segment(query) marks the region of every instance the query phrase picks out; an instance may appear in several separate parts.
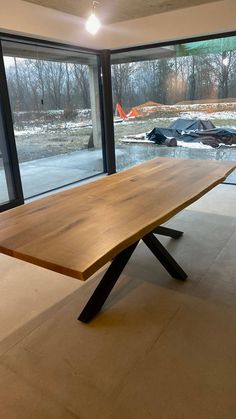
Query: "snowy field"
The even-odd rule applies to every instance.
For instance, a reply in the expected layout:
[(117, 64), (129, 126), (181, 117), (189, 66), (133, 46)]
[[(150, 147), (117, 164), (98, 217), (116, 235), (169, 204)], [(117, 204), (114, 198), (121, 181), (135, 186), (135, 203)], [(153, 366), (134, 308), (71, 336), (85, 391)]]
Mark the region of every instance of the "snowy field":
[[(230, 148), (223, 145), (217, 149), (213, 149), (209, 146), (198, 143), (186, 143), (179, 141), (177, 147), (169, 147), (152, 144), (146, 140), (145, 134), (155, 127), (167, 127), (178, 118), (192, 119), (197, 118), (211, 120), (216, 127), (226, 127), (236, 128), (236, 103), (213, 104), (161, 106), (159, 113), (145, 118), (132, 119), (114, 124), (116, 149), (119, 153), (117, 160), (118, 171), (125, 168), (156, 156), (168, 156), (188, 158), (227, 160), (236, 161), (236, 148)], [(14, 126), (19, 162), (29, 162), (56, 156), (71, 156), (81, 150), (87, 150), (89, 139), (92, 132), (91, 112), (89, 108), (82, 110), (73, 110), (72, 114), (63, 111), (35, 112), (20, 112), (13, 114)], [(90, 163), (88, 159), (88, 167)]]
[[(19, 161), (24, 162), (52, 156), (77, 152), (78, 150), (87, 149), (90, 136), (92, 132), (91, 109), (80, 109), (67, 112), (62, 110), (34, 112), (18, 112), (13, 114), (14, 124), (14, 129), (17, 146)], [(149, 132), (155, 127), (167, 127), (175, 120), (180, 117), (190, 119), (194, 118), (207, 119), (211, 120), (217, 127), (227, 126), (236, 128), (236, 103), (224, 103), (222, 104), (206, 104), (178, 105), (170, 106), (162, 105), (158, 115), (137, 119), (132, 119), (115, 124), (115, 141), (118, 146), (130, 135), (135, 136)], [(179, 143), (177, 146), (186, 147), (186, 144)], [(193, 148), (198, 147), (198, 143), (193, 145)], [(207, 147), (203, 147), (199, 144), (199, 148), (205, 149)]]
[[(217, 160), (236, 161), (236, 146), (227, 146), (222, 144), (216, 150), (209, 145), (205, 145), (200, 142), (188, 143), (181, 141), (177, 141), (178, 147), (169, 147), (161, 145), (157, 145), (147, 140), (146, 134), (151, 131), (154, 127), (161, 127), (166, 128), (174, 121), (179, 118), (190, 119), (197, 119), (210, 120), (217, 128), (224, 127), (228, 127), (236, 129), (236, 110), (224, 110), (217, 112), (207, 112), (203, 112), (204, 105), (201, 105), (201, 111), (198, 111), (198, 105), (191, 105), (191, 111), (186, 111), (187, 107), (182, 105), (183, 110), (173, 117), (168, 117), (164, 116), (157, 118), (138, 120), (132, 120), (124, 122), (115, 126), (115, 134), (116, 150), (121, 152), (117, 162), (117, 169), (122, 170), (125, 168), (155, 157), (168, 157)], [(227, 182), (236, 183), (236, 171), (229, 176)]]
[[(49, 113), (20, 113), (14, 116), (16, 142), (25, 198), (36, 194), (71, 183), (102, 172), (103, 168), (101, 150), (88, 149), (88, 143), (92, 130), (91, 114), (89, 109), (77, 113), (73, 120), (68, 120), (62, 111), (53, 111)], [(187, 111), (185, 105), (181, 112), (167, 115), (162, 112), (161, 116), (149, 117), (120, 122), (114, 124), (116, 152), (116, 162), (118, 171), (156, 157), (168, 157), (217, 160), (236, 161), (236, 147), (228, 147), (224, 145), (216, 148), (200, 143), (186, 143), (178, 140), (178, 147), (170, 147), (157, 145), (147, 140), (146, 133), (151, 131), (155, 127), (167, 127), (179, 117), (189, 119), (198, 118), (211, 120), (216, 127), (229, 127), (236, 128), (236, 110), (231, 110), (215, 112), (209, 112), (199, 111), (195, 108)], [(8, 199), (4, 174), (0, 158), (0, 203)], [(227, 181), (236, 184), (236, 172), (231, 174)]]

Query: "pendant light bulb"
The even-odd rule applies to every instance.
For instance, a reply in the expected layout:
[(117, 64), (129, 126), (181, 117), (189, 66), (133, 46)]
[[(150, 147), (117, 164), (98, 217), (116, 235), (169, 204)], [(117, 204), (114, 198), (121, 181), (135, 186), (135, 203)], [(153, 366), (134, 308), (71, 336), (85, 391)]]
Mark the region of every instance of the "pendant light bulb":
[(92, 7), (92, 12), (88, 19), (86, 23), (86, 30), (93, 35), (95, 35), (98, 31), (101, 26), (101, 24), (98, 18), (96, 17), (95, 12), (95, 8), (96, 4), (100, 4), (98, 2), (94, 1), (93, 0)]

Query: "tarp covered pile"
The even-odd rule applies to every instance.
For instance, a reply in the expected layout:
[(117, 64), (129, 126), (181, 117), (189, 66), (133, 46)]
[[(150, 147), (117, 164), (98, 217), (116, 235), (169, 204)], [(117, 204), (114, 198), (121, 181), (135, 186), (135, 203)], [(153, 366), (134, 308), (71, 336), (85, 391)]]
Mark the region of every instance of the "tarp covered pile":
[(148, 139), (158, 144), (167, 144), (166, 140), (173, 138), (180, 141), (189, 142), (200, 142), (206, 145), (216, 148), (223, 144), (229, 146), (236, 145), (236, 129), (226, 127), (222, 128), (215, 128), (211, 121), (206, 120), (192, 119), (194, 120), (186, 119), (178, 119), (168, 127), (170, 128), (163, 128), (155, 127), (151, 132), (147, 134)]

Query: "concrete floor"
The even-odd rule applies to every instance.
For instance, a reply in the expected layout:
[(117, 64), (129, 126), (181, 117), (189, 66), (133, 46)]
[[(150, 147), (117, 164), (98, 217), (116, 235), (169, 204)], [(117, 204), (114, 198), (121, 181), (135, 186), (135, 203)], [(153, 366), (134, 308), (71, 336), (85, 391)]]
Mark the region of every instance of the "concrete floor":
[(236, 312), (236, 264), (235, 259), (236, 237), (236, 186), (220, 185), (169, 222), (169, 226), (183, 230), (186, 234), (178, 241), (162, 237), (162, 241), (190, 276), (185, 283), (172, 279), (143, 244), (139, 245), (101, 313), (88, 326), (75, 320), (101, 276), (101, 272), (85, 283), (11, 258), (4, 255), (0, 255), (0, 419), (121, 419), (236, 419), (236, 336), (235, 332)]
[[(31, 197), (49, 190), (62, 187), (66, 184), (76, 182), (80, 180), (103, 172), (103, 165), (102, 150), (80, 150), (80, 151), (68, 154), (38, 159), (39, 160), (28, 161), (20, 164), (20, 170), (23, 190), (25, 198)], [(8, 200), (5, 177), (3, 170), (0, 170), (0, 203)]]
[[(129, 144), (125, 143), (127, 144), (120, 145), (116, 147), (116, 163), (118, 171), (150, 159), (157, 157), (167, 157), (189, 159), (214, 160), (221, 161), (236, 161), (236, 150), (232, 148), (205, 149), (199, 148), (178, 147), (174, 147), (158, 146), (155, 144), (150, 143), (145, 145), (136, 143)], [(228, 177), (227, 181), (231, 183), (236, 183), (236, 170)]]
[[(20, 164), (20, 168), (24, 198), (28, 198), (65, 185), (85, 179), (103, 172), (102, 150), (80, 150), (80, 151), (62, 155), (54, 156), (26, 162)], [(154, 144), (146, 144), (145, 146), (138, 144), (127, 145), (123, 146), (116, 146), (116, 162), (118, 171), (158, 156), (163, 157), (175, 157), (180, 158), (224, 160), (234, 161), (235, 157), (233, 153), (228, 150), (215, 150), (189, 149), (181, 147), (174, 148), (166, 147), (158, 147)], [(6, 182), (3, 170), (0, 169), (0, 204), (8, 200), (8, 195), (6, 186)], [(236, 183), (236, 170), (228, 177), (227, 182)]]

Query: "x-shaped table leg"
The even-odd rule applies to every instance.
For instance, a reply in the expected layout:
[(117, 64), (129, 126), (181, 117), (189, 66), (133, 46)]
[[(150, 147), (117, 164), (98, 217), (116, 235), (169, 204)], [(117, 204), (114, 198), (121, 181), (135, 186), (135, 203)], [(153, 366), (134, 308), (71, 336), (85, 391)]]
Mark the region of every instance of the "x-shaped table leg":
[[(114, 258), (97, 287), (77, 319), (87, 324), (99, 312), (109, 295), (123, 270), (133, 253), (138, 244), (139, 240), (121, 252)], [(154, 235), (152, 232), (142, 238), (143, 241), (169, 273), (173, 277), (180, 280), (185, 280), (188, 276)], [(184, 233), (180, 232), (176, 232), (181, 234), (177, 237), (179, 237)], [(172, 232), (169, 228), (167, 232)], [(163, 234), (167, 236), (171, 234)], [(156, 230), (155, 233), (159, 234)]]

